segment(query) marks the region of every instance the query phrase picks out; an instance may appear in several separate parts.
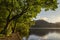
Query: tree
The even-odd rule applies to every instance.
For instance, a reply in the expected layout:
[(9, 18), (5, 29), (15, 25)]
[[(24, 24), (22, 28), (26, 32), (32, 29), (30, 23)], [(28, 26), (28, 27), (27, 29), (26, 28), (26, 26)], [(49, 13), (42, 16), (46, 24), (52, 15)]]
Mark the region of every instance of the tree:
[[(44, 8), (46, 12), (48, 10), (50, 10), (48, 9), (55, 10), (57, 7), (57, 3), (58, 5), (57, 0), (0, 0), (0, 27), (1, 31), (0, 29), (0, 34), (9, 35), (15, 32), (20, 32), (21, 36), (25, 36), (29, 31), (30, 26), (34, 24), (34, 23), (35, 22), (30, 20), (34, 17), (36, 17), (37, 14), (41, 12), (41, 8)], [(26, 33), (25, 34), (25, 35), (22, 34)]]

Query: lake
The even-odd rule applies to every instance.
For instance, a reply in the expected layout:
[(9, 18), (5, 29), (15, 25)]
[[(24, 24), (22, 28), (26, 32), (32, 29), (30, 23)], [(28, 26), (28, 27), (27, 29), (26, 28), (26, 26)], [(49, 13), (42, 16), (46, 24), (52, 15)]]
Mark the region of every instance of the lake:
[[(53, 33), (49, 32), (48, 34), (43, 36), (31, 35), (29, 36), (28, 40), (60, 40), (60, 33), (54, 32)], [(22, 39), (25, 40), (25, 37)]]

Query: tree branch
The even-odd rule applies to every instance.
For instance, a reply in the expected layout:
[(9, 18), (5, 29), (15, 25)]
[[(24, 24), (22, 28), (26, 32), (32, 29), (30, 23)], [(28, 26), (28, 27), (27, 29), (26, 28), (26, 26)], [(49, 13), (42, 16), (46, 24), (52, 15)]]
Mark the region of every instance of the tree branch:
[(9, 21), (12, 10), (11, 11), (8, 9), (7, 9), (9, 12), (9, 14), (6, 21)]
[(17, 15), (16, 15), (9, 20), (10, 21), (15, 20), (13, 19), (18, 19), (20, 17), (25, 13), (27, 12), (28, 6), (25, 10), (24, 8), (21, 13)]
[(8, 12), (9, 10), (9, 15), (7, 17), (6, 21), (6, 25), (2, 31), (0, 32), (3, 34), (5, 34), (6, 30), (4, 29), (7, 29), (7, 25), (8, 27), (10, 17), (12, 10), (10, 11), (7, 7)]
[(22, 12), (18, 15), (16, 15), (10, 19), (9, 20), (10, 14), (8, 15), (7, 20), (6, 26), (4, 28), (1, 32), (2, 34), (6, 34), (6, 30), (4, 29), (7, 29), (8, 25), (12, 20), (17, 19), (23, 15), (23, 14), (27, 12), (28, 6), (26, 9), (22, 10)]
[(14, 27), (12, 29), (12, 33), (16, 32), (15, 31), (16, 25), (16, 19), (14, 22)]

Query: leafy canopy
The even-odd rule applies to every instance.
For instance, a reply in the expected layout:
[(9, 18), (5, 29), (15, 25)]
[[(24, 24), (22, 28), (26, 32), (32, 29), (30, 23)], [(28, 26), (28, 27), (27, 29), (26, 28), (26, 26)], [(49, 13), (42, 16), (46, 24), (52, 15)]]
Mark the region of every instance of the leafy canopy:
[[(57, 7), (57, 3), (58, 5), (57, 0), (0, 0), (0, 34), (4, 34), (8, 36), (13, 33), (16, 32), (20, 32), (21, 36), (24, 36), (29, 32), (29, 30), (30, 26), (34, 24), (34, 22), (30, 20), (34, 17), (36, 17), (37, 14), (40, 13), (42, 8), (46, 9), (44, 10), (46, 11), (50, 9), (51, 10), (55, 10)], [(24, 34), (25, 35), (23, 35), (23, 34)]]

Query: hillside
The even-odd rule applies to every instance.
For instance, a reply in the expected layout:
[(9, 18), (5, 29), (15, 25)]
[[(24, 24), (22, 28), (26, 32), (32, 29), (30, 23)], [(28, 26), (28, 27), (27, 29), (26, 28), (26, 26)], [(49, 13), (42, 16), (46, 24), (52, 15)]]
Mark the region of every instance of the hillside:
[(60, 22), (58, 23), (50, 23), (46, 21), (42, 20), (37, 20), (35, 21), (35, 25), (34, 25), (30, 28), (60, 28)]

